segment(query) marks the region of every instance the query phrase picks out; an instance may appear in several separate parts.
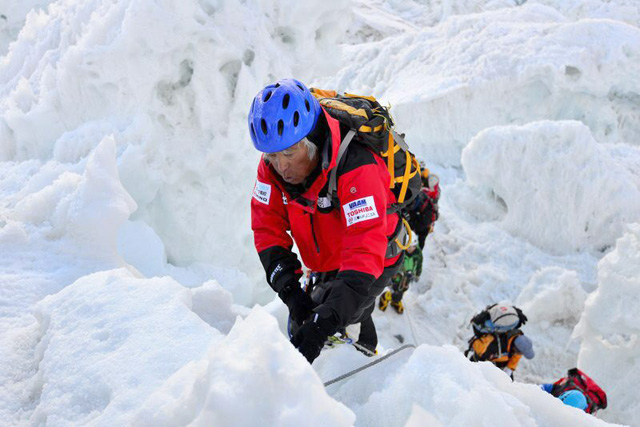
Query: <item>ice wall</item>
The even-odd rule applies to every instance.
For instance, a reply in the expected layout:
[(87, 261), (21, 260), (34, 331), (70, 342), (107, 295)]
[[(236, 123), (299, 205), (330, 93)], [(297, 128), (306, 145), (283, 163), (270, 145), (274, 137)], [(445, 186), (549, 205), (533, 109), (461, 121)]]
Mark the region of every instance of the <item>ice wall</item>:
[(588, 297), (584, 312), (575, 333), (582, 341), (578, 361), (578, 367), (585, 370), (607, 393), (609, 404), (608, 410), (602, 412), (602, 418), (608, 421), (636, 425), (640, 423), (640, 404), (635, 393), (628, 390), (635, 390), (637, 381), (640, 376), (640, 367), (637, 362), (640, 358), (640, 323), (637, 314), (640, 303), (640, 224), (632, 224), (623, 236), (617, 240), (615, 249), (598, 263), (598, 289)]
[(0, 55), (5, 55), (9, 48), (10, 43), (15, 41), (29, 16), (35, 17), (38, 12), (33, 12), (41, 9), (45, 9), (48, 4), (55, 0), (22, 0), (17, 2), (6, 1), (0, 4)]
[(371, 93), (391, 104), (399, 129), (407, 133), (407, 139), (416, 153), (435, 163), (458, 166), (462, 149), (477, 132), (496, 125), (521, 124), (541, 120), (578, 120), (586, 124), (598, 142), (624, 142), (639, 144), (640, 132), (637, 102), (640, 91), (640, 65), (636, 58), (640, 55), (640, 30), (636, 27), (607, 19), (572, 21), (553, 8), (532, 2), (528, 2), (519, 7), (512, 7), (468, 15), (452, 16), (438, 25), (371, 43), (354, 45), (346, 51), (352, 60), (333, 78), (327, 79), (325, 85), (352, 92)]
[(640, 191), (635, 183), (635, 177), (623, 167), (594, 139), (586, 126), (579, 122), (559, 122), (543, 121), (519, 127), (515, 126), (489, 128), (478, 134), (463, 151), (461, 160), (469, 183), (488, 187), (495, 195), (504, 212), (502, 220), (504, 227), (512, 233), (521, 236), (552, 253), (559, 253), (581, 249), (604, 250), (611, 246), (622, 233), (626, 224), (640, 219)]
[[(246, 264), (243, 248), (251, 241), (247, 209), (258, 157), (246, 133), (246, 114), (253, 96), (266, 84), (283, 77), (294, 76), (304, 79), (339, 66), (335, 43), (343, 34), (349, 15), (345, 1), (332, 0), (318, 4), (311, 15), (304, 4), (294, 1), (221, 2), (192, 0), (187, 2), (126, 0), (117, 1), (93, 0), (82, 2), (62, 0), (51, 5), (47, 12), (33, 12), (16, 42), (0, 66), (0, 80), (5, 83), (0, 90), (0, 159), (19, 161), (38, 159), (70, 164), (81, 162), (107, 134), (116, 141), (121, 182), (139, 206), (132, 219), (145, 222), (162, 238), (169, 262), (182, 266), (199, 260), (235, 268)], [(229, 244), (223, 247), (212, 243), (217, 236)], [(329, 62), (322, 58), (330, 55), (337, 60)]]

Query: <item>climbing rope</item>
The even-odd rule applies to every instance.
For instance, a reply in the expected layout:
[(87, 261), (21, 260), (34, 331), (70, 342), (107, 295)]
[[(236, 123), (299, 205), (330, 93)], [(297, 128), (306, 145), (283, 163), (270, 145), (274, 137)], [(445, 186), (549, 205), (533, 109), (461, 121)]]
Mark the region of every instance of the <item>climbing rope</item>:
[(400, 352), (406, 349), (411, 348), (416, 348), (416, 346), (412, 344), (407, 344), (393, 350), (381, 357), (358, 368), (348, 372), (324, 383), (325, 388), (326, 387), (337, 382), (341, 381), (375, 365)]
[(444, 267), (447, 268), (446, 257), (447, 256), (445, 251), (440, 242), (434, 236), (432, 239), (438, 247), (439, 250), (442, 255), (442, 259), (441, 260), (443, 264)]
[(413, 324), (413, 322), (409, 313), (409, 311), (405, 311), (404, 313), (408, 320), (414, 344), (416, 345), (420, 345), (420, 343), (418, 341), (417, 337)]

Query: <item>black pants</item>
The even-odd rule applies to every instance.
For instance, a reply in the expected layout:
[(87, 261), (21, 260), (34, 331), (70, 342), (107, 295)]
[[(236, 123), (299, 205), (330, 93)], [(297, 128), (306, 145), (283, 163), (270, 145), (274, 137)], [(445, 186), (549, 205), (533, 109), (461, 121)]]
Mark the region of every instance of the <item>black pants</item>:
[(394, 282), (391, 287), (392, 289), (392, 302), (397, 303), (401, 301), (405, 292), (409, 289), (409, 281), (407, 277), (403, 275), (398, 282)]
[(425, 243), (426, 238), (428, 234), (428, 232), (423, 234), (418, 234), (418, 236), (419, 246), (421, 250), (424, 249)]

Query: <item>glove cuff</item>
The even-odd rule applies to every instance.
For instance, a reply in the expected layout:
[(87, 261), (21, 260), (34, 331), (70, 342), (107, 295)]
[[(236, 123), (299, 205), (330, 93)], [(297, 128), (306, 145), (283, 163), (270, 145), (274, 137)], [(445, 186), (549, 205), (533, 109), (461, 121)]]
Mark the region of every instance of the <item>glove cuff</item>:
[(259, 253), (260, 259), (265, 269), (266, 277), (267, 281), (274, 291), (278, 294), (289, 282), (298, 281), (302, 274), (301, 264), (295, 255), (288, 250), (281, 247), (275, 246)]

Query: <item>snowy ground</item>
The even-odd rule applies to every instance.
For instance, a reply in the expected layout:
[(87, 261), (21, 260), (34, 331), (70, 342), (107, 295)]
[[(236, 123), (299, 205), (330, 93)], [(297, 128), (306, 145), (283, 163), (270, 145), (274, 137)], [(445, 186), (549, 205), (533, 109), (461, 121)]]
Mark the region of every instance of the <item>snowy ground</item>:
[[(326, 1), (319, 3), (265, 0), (258, 1), (30, 0), (0, 4), (0, 141), (0, 420), (7, 425), (347, 425), (370, 426), (441, 425), (640, 425), (637, 385), (640, 377), (640, 187), (640, 7), (635, 0), (542, 0)], [(263, 85), (288, 75), (321, 87), (374, 95), (392, 106), (393, 115), (414, 151), (442, 178), (441, 218), (427, 242), (424, 273), (406, 296), (406, 315), (376, 311), (381, 356), (409, 342), (418, 348), (404, 350), (368, 369), (326, 388), (321, 384), (371, 361), (347, 345), (324, 352), (311, 367), (285, 338), (286, 310), (266, 285), (249, 230), (249, 203), (258, 157), (246, 133), (246, 114), (252, 98)], [(536, 358), (520, 362), (514, 383), (490, 364), (471, 364), (464, 359), (470, 317), (487, 304), (500, 301), (518, 304), (530, 319), (523, 331), (533, 340)], [(610, 405), (595, 418), (568, 407), (537, 388), (537, 383), (554, 381), (577, 365), (606, 389)]]

